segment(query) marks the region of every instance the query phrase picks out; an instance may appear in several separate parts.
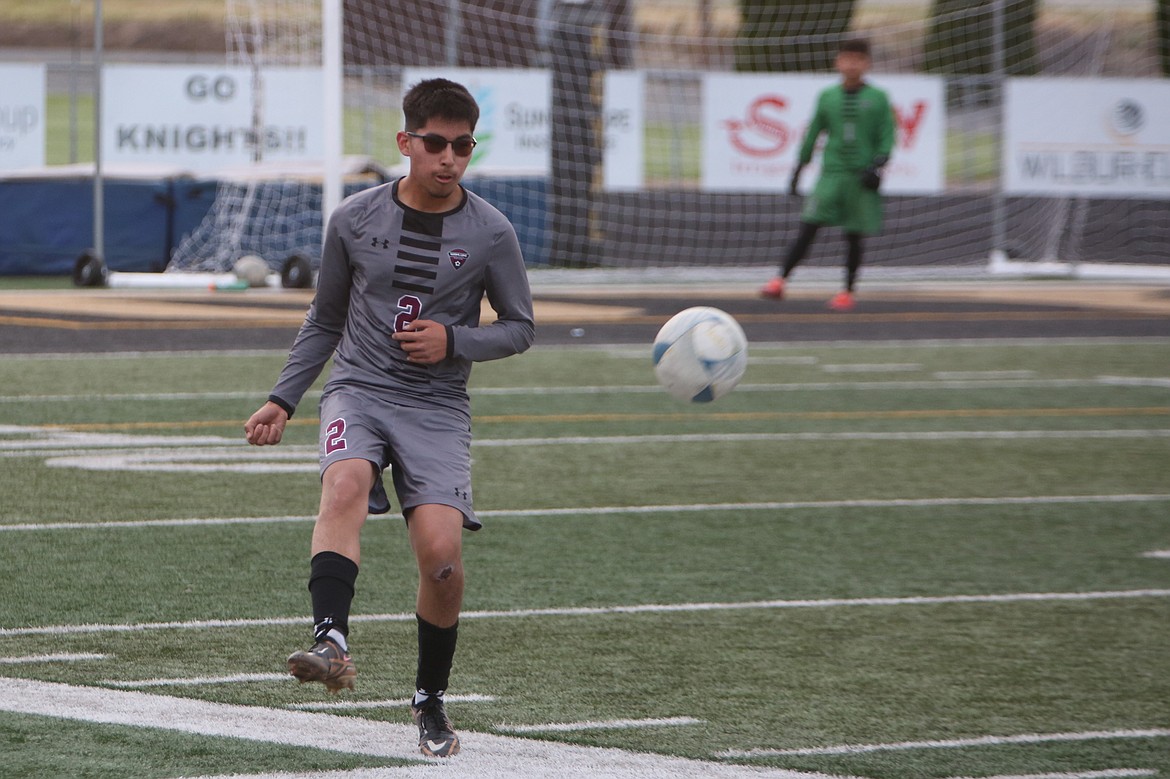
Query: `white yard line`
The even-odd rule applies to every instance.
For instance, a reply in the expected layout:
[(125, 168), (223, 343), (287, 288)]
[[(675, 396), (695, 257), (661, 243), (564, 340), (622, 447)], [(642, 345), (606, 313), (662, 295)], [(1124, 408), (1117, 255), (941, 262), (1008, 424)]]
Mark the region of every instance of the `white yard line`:
[(1140, 769), (1130, 769), (1121, 768), (1095, 771), (1083, 771), (1035, 774), (1000, 775), (988, 777), (952, 777), (949, 779), (1123, 779), (1127, 777), (1149, 777), (1158, 775), (1158, 770)]
[(1037, 374), (1032, 370), (988, 370), (986, 371), (939, 371), (932, 374), (933, 378), (941, 380), (955, 381), (984, 380), (1008, 380), (1031, 379)]
[[(336, 701), (289, 704), (285, 708), (303, 711), (338, 711), (368, 709), (397, 708), (407, 708), (411, 702), (411, 697), (400, 699), (365, 701), (340, 700)], [(443, 699), (449, 703), (471, 703), (492, 702), (496, 700), (495, 696), (472, 693), (464, 694), (446, 694)]]
[[(922, 508), (972, 506), (1037, 505), (1055, 505), (1075, 503), (1152, 503), (1170, 501), (1170, 494), (1118, 494), (1114, 495), (1072, 495), (947, 498), (805, 501), (589, 507), (555, 507), (540, 509), (500, 509), (476, 511), (479, 517), (497, 519), (547, 517), (575, 517), (672, 513), (689, 513), (820, 510), (825, 509)], [(35, 522), (0, 525), (0, 532), (85, 531), (108, 529), (130, 529), (148, 527), (176, 527), (294, 523), (315, 521), (312, 515), (289, 516), (100, 521), (96, 522), (64, 521)], [(395, 515), (371, 515), (367, 522), (400, 521)]]
[(1147, 739), (1170, 738), (1170, 729), (1152, 728), (1127, 730), (1074, 732), (1001, 736), (987, 736), (963, 739), (915, 741), (887, 743), (858, 744), (789, 749), (769, 749), (729, 750), (716, 754), (722, 758), (749, 758), (768, 757), (854, 755), (878, 752), (932, 749), (953, 749), (989, 747), (1011, 745), (1120, 739)]
[[(620, 605), (604, 607), (556, 607), (510, 610), (483, 610), (462, 612), (459, 619), (509, 619), (551, 617), (579, 617), (632, 614), (677, 613), (721, 611), (789, 609), (819, 609), (849, 607), (890, 607), (968, 604), (1000, 604), (1099, 601), (1170, 597), (1170, 589), (1140, 589), (1113, 591), (1029, 593), (804, 600), (773, 600), (759, 601)], [(138, 632), (152, 630), (203, 630), (312, 624), (310, 615), (301, 616), (226, 620), (202, 620), (149, 623), (64, 625), (14, 628), (0, 628), (0, 637)], [(358, 615), (350, 616), (350, 623), (415, 622), (414, 612)]]
[[(51, 458), (50, 464), (66, 467), (86, 467), (109, 470), (155, 464), (161, 471), (179, 461), (222, 463), (276, 463), (316, 468), (316, 447), (311, 445), (288, 445), (275, 449), (258, 450), (245, 444), (242, 439), (219, 436), (167, 436), (80, 432), (54, 428), (11, 426), (0, 426), (0, 457)], [(562, 436), (476, 439), (471, 446), (478, 448), (553, 446), (743, 442), (894, 441), (908, 441), (1159, 438), (1170, 436), (1170, 428), (1137, 428), (1133, 429), (1076, 429), (806, 432), (802, 433), (724, 433), (656, 434), (617, 436)]]
[(588, 721), (564, 723), (552, 723), (529, 725), (500, 724), (495, 726), (496, 731), (517, 734), (578, 732), (595, 730), (632, 729), (652, 727), (674, 727), (704, 724), (704, 720), (688, 717), (672, 717), (667, 718), (625, 719), (602, 721)]
[(279, 744), (410, 761), (414, 766), (372, 770), (366, 775), (380, 779), (407, 777), (435, 777), (439, 771), (471, 779), (512, 779), (519, 776), (588, 776), (600, 779), (647, 779), (651, 777), (675, 777), (679, 779), (771, 777), (775, 779), (829, 779), (826, 775), (725, 764), (610, 749), (569, 745), (476, 732), (462, 732), (463, 750), (448, 761), (423, 761), (417, 750), (418, 730), (412, 726), (334, 715), (234, 705), (124, 691), (82, 687), (24, 679), (0, 678), (0, 710), (23, 714)]
[[(886, 390), (890, 391), (951, 389), (1070, 388), (1108, 386), (1162, 387), (1170, 385), (1170, 378), (1108, 376), (1074, 379), (1034, 379), (1035, 371), (1019, 371), (968, 371), (936, 372), (931, 380), (915, 380), (747, 383), (738, 385), (736, 392), (820, 392), (826, 390)], [(129, 392), (124, 393), (0, 395), (0, 404), (27, 403), (55, 403), (147, 401), (172, 402), (182, 401), (263, 399), (268, 391), (231, 390), (225, 391)], [(511, 387), (471, 387), (468, 392), (473, 396), (539, 396), (562, 395), (635, 394), (661, 393), (662, 388), (654, 384), (636, 385), (521, 386)], [(921, 364), (851, 364), (822, 366), (822, 371), (836, 374), (878, 372), (904, 372), (921, 369)], [(817, 357), (750, 358), (748, 363), (767, 365), (816, 365)], [(314, 390), (305, 394), (306, 399), (318, 398), (321, 391)]]
[(108, 659), (111, 655), (92, 653), (56, 653), (52, 654), (32, 655), (13, 657), (0, 657), (0, 665), (13, 665), (47, 663), (98, 661)]
[(139, 680), (106, 680), (96, 683), (103, 686), (125, 689), (190, 686), (278, 681), (290, 681), (294, 678), (286, 673), (242, 673), (238, 674), (210, 677), (196, 677), (162, 678)]
[(821, 364), (821, 370), (826, 373), (834, 374), (851, 373), (911, 372), (920, 371), (923, 366), (919, 363), (875, 363), (871, 364), (857, 363), (846, 363), (842, 364)]

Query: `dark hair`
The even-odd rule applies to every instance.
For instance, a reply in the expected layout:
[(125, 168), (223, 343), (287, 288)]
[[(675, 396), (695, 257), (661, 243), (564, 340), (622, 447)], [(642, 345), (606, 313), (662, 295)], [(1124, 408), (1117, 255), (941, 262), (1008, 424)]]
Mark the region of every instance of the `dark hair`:
[(422, 127), (433, 118), (439, 118), (451, 121), (461, 121), (466, 120), (474, 132), (479, 116), (479, 107), (472, 95), (464, 86), (448, 79), (436, 78), (418, 82), (408, 90), (403, 99), (403, 109), (405, 116), (405, 129), (410, 132)]
[(844, 52), (858, 53), (866, 57), (870, 57), (870, 46), (868, 40), (861, 38), (854, 38), (843, 41), (840, 46), (839, 51)]

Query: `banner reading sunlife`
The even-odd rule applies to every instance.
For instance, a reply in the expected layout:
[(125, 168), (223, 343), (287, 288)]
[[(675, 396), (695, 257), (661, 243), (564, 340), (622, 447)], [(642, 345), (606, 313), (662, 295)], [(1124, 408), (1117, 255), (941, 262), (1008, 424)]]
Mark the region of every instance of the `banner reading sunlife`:
[[(544, 176), (550, 171), (552, 74), (549, 70), (533, 69), (450, 68), (404, 68), (402, 81), (404, 89), (426, 78), (445, 77), (462, 84), (473, 94), (482, 114), (475, 132), (478, 142), (472, 162), (479, 173), (511, 173)], [(637, 70), (605, 73), (601, 110), (604, 128), (604, 187), (608, 190), (639, 189), (643, 181), (643, 109), (644, 75)]]
[(41, 64), (2, 64), (0, 68), (0, 170), (8, 170), (42, 167), (45, 163), (45, 131), (46, 87), (45, 66)]

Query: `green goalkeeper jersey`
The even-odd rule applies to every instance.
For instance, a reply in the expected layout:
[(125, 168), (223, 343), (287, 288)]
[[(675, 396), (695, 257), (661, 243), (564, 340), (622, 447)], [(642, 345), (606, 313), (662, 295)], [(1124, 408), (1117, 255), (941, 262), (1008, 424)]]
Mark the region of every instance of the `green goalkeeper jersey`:
[(811, 160), (817, 139), (822, 132), (827, 132), (828, 138), (823, 151), (822, 172), (827, 173), (860, 172), (877, 159), (883, 161), (890, 156), (893, 147), (895, 130), (893, 113), (887, 94), (879, 88), (866, 84), (851, 92), (839, 84), (820, 92), (815, 112), (800, 149), (800, 165), (807, 165)]

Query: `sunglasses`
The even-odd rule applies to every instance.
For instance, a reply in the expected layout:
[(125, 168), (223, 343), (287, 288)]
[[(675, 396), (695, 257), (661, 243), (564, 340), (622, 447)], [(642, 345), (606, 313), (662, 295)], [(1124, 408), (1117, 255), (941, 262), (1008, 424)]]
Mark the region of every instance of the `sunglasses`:
[(421, 134), (408, 131), (404, 133), (410, 137), (422, 139), (426, 152), (433, 154), (442, 153), (449, 144), (454, 154), (460, 157), (469, 157), (477, 143), (474, 138), (462, 137), (451, 140), (437, 134)]

